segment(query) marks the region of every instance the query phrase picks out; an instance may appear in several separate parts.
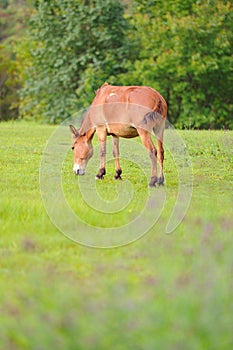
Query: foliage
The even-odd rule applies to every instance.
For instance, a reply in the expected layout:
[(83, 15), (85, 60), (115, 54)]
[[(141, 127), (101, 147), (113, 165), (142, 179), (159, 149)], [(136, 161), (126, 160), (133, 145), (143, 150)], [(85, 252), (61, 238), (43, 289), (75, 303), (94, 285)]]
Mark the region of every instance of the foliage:
[[(163, 212), (158, 222), (143, 238), (132, 244), (116, 249), (90, 249), (76, 244), (65, 237), (53, 226), (45, 210), (40, 196), (38, 171), (46, 142), (54, 130), (52, 126), (21, 122), (1, 123), (0, 136), (2, 143), (0, 150), (1, 167), (0, 198), (0, 257), (0, 311), (1, 315), (0, 348), (5, 350), (54, 349), (112, 349), (116, 350), (135, 349), (179, 349), (183, 350), (218, 349), (230, 350), (232, 346), (232, 211), (232, 132), (214, 131), (179, 131), (187, 145), (193, 165), (194, 183), (193, 194), (189, 209), (183, 221), (172, 235), (164, 235), (164, 229), (176, 197), (177, 183), (173, 182), (177, 168), (166, 151), (165, 168), (167, 199)], [(78, 209), (77, 180), (72, 173), (72, 153), (70, 149), (63, 168), (63, 184), (69, 200)], [(124, 180), (117, 185), (122, 186), (127, 177), (136, 188), (139, 199), (144, 198), (147, 181), (143, 178), (140, 186), (141, 172), (132, 172), (127, 166), (123, 168)], [(106, 176), (105, 181), (95, 184), (100, 192), (111, 197), (114, 185), (113, 173)], [(119, 214), (124, 220), (128, 207), (120, 213), (105, 216), (116, 227), (119, 223)], [(86, 210), (85, 221), (94, 220), (94, 215), (90, 215), (90, 207), (85, 203)], [(99, 211), (95, 213), (95, 219), (98, 224), (104, 223)], [(128, 140), (128, 152), (134, 153), (133, 142)], [(93, 177), (98, 165), (93, 163)]]
[(17, 41), (21, 41), (21, 36), (25, 28), (25, 21), (29, 15), (25, 1), (6, 0), (0, 3), (0, 120), (14, 119), (18, 117), (19, 99), (18, 91), (21, 86), (21, 82), (19, 78), (19, 74), (22, 69), (20, 66), (20, 62), (16, 59), (15, 48)]
[[(21, 117), (45, 120), (54, 123), (63, 120), (81, 108), (89, 105), (94, 97), (94, 93), (105, 81), (118, 85), (149, 85), (161, 92), (167, 100), (169, 107), (169, 121), (181, 128), (233, 128), (232, 81), (232, 68), (233, 64), (232, 47), (233, 38), (232, 29), (233, 14), (231, 1), (222, 0), (186, 0), (150, 1), (138, 0), (85, 0), (27, 0), (4, 0), (0, 5), (0, 79), (1, 99), (0, 104), (1, 120)], [(29, 33), (25, 33), (25, 25), (31, 12)]]
[(144, 84), (154, 86), (163, 93), (169, 105), (169, 117), (171, 121), (182, 127), (213, 128), (233, 128), (232, 114), (233, 110), (232, 99), (232, 61), (232, 32), (231, 28), (233, 12), (231, 3), (226, 1), (200, 1), (191, 0), (185, 1), (181, 0), (171, 1), (135, 1), (139, 4), (134, 12), (142, 14), (135, 17), (135, 25), (142, 35), (141, 40), (143, 47), (139, 57), (131, 67), (130, 83), (135, 81), (139, 84)]
[(18, 111), (16, 106), (16, 102), (18, 98), (17, 94), (17, 90), (19, 87), (16, 75), (15, 76), (16, 70), (16, 64), (15, 60), (12, 60), (10, 52), (2, 45), (0, 45), (0, 121), (10, 119), (15, 119), (18, 115)]
[(64, 119), (73, 113), (86, 102), (91, 102), (87, 95), (99, 87), (100, 83), (112, 75), (116, 76), (125, 71), (124, 60), (130, 57), (130, 46), (127, 42), (126, 35), (128, 24), (124, 17), (124, 12), (120, 1), (109, 0), (105, 1), (101, 0), (91, 1), (64, 0), (46, 1), (42, 0), (37, 2), (37, 10), (31, 19), (31, 40), (34, 44), (32, 52), (33, 60), (33, 65), (30, 69), (26, 83), (25, 95), (33, 96), (33, 104), (28, 106), (31, 110), (37, 106), (37, 112), (44, 116), (47, 121), (54, 122)]

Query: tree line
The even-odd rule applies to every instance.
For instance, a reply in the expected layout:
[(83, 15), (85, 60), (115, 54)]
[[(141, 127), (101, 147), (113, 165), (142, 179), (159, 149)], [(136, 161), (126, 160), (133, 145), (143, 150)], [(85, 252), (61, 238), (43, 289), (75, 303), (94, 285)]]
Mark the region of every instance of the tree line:
[(20, 118), (40, 120), (52, 123), (57, 123), (74, 114), (80, 109), (89, 106), (97, 89), (105, 82), (117, 85), (148, 85), (159, 91), (167, 100), (169, 109), (168, 118), (176, 126), (182, 128), (233, 128), (232, 107), (232, 30), (233, 14), (231, 1), (205, 0), (147, 0), (30, 0), (1, 0), (0, 7), (0, 120), (4, 120)]

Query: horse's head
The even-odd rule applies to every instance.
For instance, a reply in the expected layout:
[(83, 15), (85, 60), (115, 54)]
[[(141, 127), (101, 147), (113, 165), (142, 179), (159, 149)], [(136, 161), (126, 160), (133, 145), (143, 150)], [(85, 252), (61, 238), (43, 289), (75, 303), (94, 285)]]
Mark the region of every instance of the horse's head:
[(86, 166), (89, 160), (93, 155), (93, 148), (92, 144), (91, 137), (89, 137), (88, 133), (80, 134), (78, 130), (72, 125), (70, 125), (70, 129), (72, 133), (73, 137), (72, 149), (74, 153), (74, 163), (73, 170), (76, 175), (84, 175), (85, 173)]

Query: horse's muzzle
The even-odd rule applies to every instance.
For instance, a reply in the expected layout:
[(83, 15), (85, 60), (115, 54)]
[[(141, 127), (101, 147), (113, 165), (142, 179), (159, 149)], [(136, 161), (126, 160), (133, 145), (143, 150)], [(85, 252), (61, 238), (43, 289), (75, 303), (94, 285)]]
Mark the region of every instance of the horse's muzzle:
[(73, 168), (73, 171), (75, 175), (81, 175), (81, 176), (85, 174), (85, 170), (80, 168), (79, 167), (76, 163)]
[(85, 175), (85, 172), (81, 170), (78, 170), (74, 172), (76, 176), (77, 175), (81, 175), (79, 176)]

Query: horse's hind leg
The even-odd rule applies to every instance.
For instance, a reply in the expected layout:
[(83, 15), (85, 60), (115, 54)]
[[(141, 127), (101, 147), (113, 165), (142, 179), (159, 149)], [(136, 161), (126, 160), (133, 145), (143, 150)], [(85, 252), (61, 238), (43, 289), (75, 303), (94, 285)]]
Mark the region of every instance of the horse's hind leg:
[(157, 155), (159, 166), (159, 171), (158, 184), (160, 185), (164, 185), (164, 181), (163, 168), (164, 152), (163, 146), (163, 142), (161, 140), (157, 139)]
[(117, 181), (117, 179), (122, 180), (121, 176), (122, 170), (120, 166), (119, 157), (119, 138), (115, 136), (113, 136), (113, 156), (115, 160), (116, 173), (114, 177)]
[(152, 141), (150, 131), (144, 130), (145, 129), (140, 129), (139, 131), (138, 129), (142, 142), (142, 143), (145, 147), (146, 148), (151, 159), (152, 166), (152, 170), (151, 179), (149, 183), (149, 187), (154, 187), (156, 184), (158, 180), (157, 177), (157, 151)]
[(154, 129), (153, 130), (155, 134), (157, 142), (157, 157), (159, 166), (159, 170), (158, 183), (160, 185), (164, 185), (163, 165), (164, 156), (163, 141), (163, 136), (164, 128), (162, 128), (158, 135), (158, 131)]

